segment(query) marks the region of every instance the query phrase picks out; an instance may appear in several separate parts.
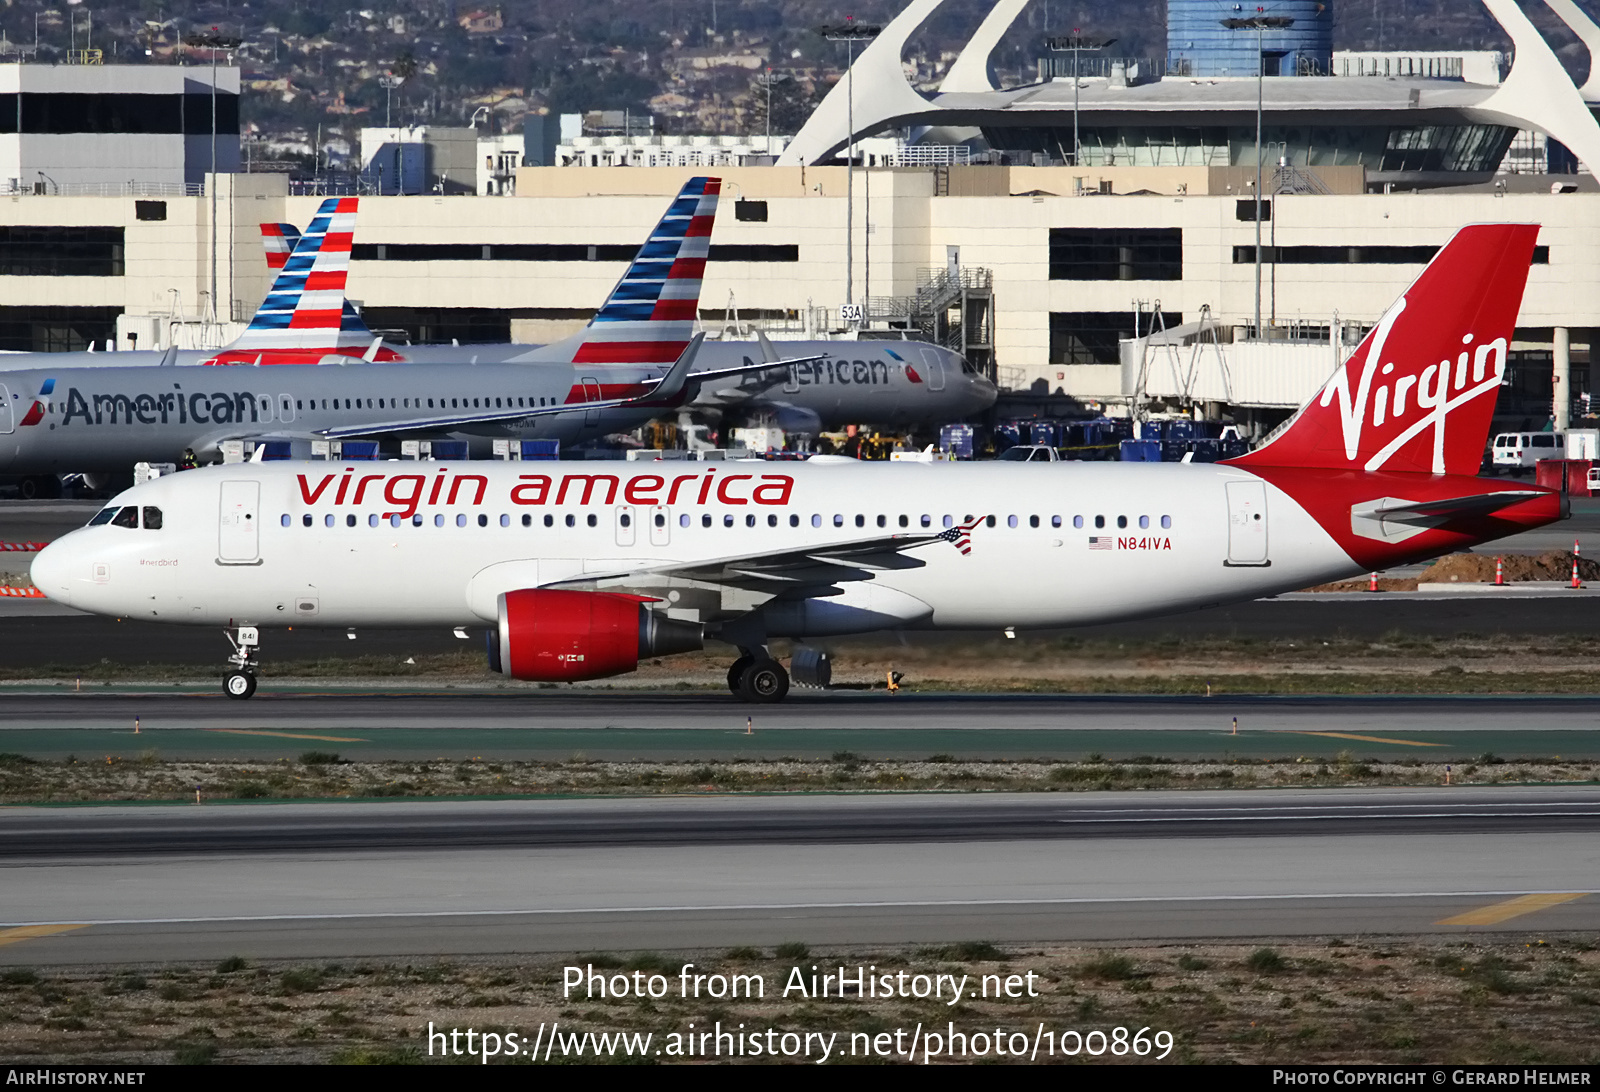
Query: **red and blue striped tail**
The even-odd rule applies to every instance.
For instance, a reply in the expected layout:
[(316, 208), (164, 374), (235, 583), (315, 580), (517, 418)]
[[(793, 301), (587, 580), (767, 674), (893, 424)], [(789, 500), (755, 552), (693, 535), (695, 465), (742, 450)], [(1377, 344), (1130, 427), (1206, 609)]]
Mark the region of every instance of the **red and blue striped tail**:
[(281, 271), (300, 238), (300, 231), (295, 225), (279, 223), (262, 223), (260, 226), (268, 268), (274, 272)]
[[(345, 298), (358, 198), (325, 199), (303, 235), (290, 224), (262, 224), (268, 266), (279, 274), (245, 332), (206, 364), (315, 364), (330, 355), (360, 357), (369, 350), (374, 336)], [(386, 348), (378, 353), (379, 360), (401, 359)]]
[[(295, 225), (282, 223), (261, 223), (260, 227), (267, 264), (270, 270), (279, 271), (283, 269), (288, 258), (301, 238), (301, 233)], [(347, 298), (343, 300), (340, 327), (341, 331), (358, 333), (369, 346), (374, 335)]]
[(712, 228), (720, 192), (719, 178), (695, 177), (686, 183), (580, 338), (572, 363), (670, 365), (685, 351), (693, 335)]

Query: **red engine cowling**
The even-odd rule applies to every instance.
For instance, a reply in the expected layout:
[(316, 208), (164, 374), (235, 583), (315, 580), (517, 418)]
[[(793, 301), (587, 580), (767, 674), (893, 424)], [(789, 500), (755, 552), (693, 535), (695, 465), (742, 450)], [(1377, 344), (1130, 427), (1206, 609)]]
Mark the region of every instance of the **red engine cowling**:
[(648, 600), (624, 594), (542, 589), (524, 589), (501, 594), (498, 601), (498, 631), (490, 633), (489, 658), (491, 669), (518, 680), (568, 682), (606, 677), (635, 671), (639, 659), (703, 648), (703, 626), (665, 617), (647, 608)]

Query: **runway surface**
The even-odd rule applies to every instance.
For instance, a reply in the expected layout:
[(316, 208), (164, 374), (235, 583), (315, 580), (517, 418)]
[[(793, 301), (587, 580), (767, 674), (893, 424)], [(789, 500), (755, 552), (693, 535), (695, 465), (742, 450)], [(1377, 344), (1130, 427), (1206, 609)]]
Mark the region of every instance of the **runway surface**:
[[(1016, 648), (1066, 636), (1090, 640), (1181, 640), (1202, 637), (1322, 640), (1337, 637), (1376, 639), (1399, 633), (1451, 638), (1459, 635), (1600, 634), (1600, 606), (1592, 594), (1552, 592), (1535, 596), (1439, 595), (1430, 597), (1388, 594), (1294, 595), (1133, 622), (1076, 629), (1019, 633)], [(10, 667), (63, 670), (102, 662), (191, 666), (200, 674), (220, 676), (229, 647), (220, 629), (94, 618), (47, 602), (0, 600), (0, 662)], [(484, 650), (482, 627), (468, 627), (469, 640), (456, 639), (449, 629), (360, 629), (352, 642), (343, 630), (298, 629), (263, 631), (263, 662), (269, 677), (276, 665), (313, 659), (382, 656), (398, 662), (421, 655), (466, 652), (478, 657)], [(910, 647), (936, 647), (1001, 639), (999, 632), (919, 633), (906, 631), (903, 640)], [(821, 643), (830, 648), (865, 647), (880, 649), (901, 641), (901, 634), (878, 634), (863, 638), (830, 639)]]
[(0, 750), (40, 759), (134, 757), (151, 750), (164, 759), (278, 759), (323, 749), (353, 760), (461, 758), (565, 760), (572, 759), (825, 758), (843, 750), (869, 758), (923, 759), (940, 753), (970, 758), (1197, 757), (1285, 757), (1353, 754), (1445, 762), (1483, 755), (1600, 758), (1600, 709), (1592, 697), (1399, 697), (1393, 696), (1201, 697), (909, 694), (798, 691), (779, 706), (751, 706), (719, 694), (593, 690), (323, 691), (260, 693), (248, 702), (229, 701), (211, 690), (110, 693), (94, 688), (83, 693), (9, 691), (0, 718)]
[(813, 944), (1165, 939), (1192, 937), (1600, 929), (1600, 788), (1450, 790), (785, 798), (658, 798), (629, 800), (0, 811), (0, 963), (204, 961), (237, 954), (250, 958), (395, 957), (529, 951), (708, 948), (798, 940)]

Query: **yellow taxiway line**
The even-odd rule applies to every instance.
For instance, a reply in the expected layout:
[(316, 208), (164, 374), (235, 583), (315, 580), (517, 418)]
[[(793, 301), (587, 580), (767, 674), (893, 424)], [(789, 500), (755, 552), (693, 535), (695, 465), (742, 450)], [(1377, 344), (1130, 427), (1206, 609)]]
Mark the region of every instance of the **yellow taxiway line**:
[(233, 734), (276, 737), (335, 742), (367, 742), (371, 740), (357, 737), (341, 737), (262, 730), (218, 729), (208, 729), (208, 731), (224, 734)]
[(86, 924), (53, 924), (22, 926), (5, 929), (0, 929), (0, 947), (30, 939), (58, 934), (87, 927)]
[(1494, 925), (1508, 920), (1584, 897), (1585, 893), (1543, 893), (1526, 895), (1490, 905), (1439, 921), (1436, 925)]
[(1307, 731), (1287, 732), (1282, 734), (1301, 734), (1314, 736), (1407, 746), (1434, 747), (1446, 746), (1445, 744), (1425, 742), (1337, 732)]

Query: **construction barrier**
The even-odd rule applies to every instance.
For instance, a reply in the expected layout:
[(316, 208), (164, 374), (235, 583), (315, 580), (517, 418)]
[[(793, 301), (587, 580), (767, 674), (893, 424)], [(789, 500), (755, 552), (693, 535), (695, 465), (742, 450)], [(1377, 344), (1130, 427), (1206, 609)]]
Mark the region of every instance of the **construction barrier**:
[(41, 550), (49, 543), (39, 542), (0, 542), (0, 552), (36, 552)]
[(46, 598), (45, 594), (36, 587), (20, 587), (0, 586), (0, 597)]

